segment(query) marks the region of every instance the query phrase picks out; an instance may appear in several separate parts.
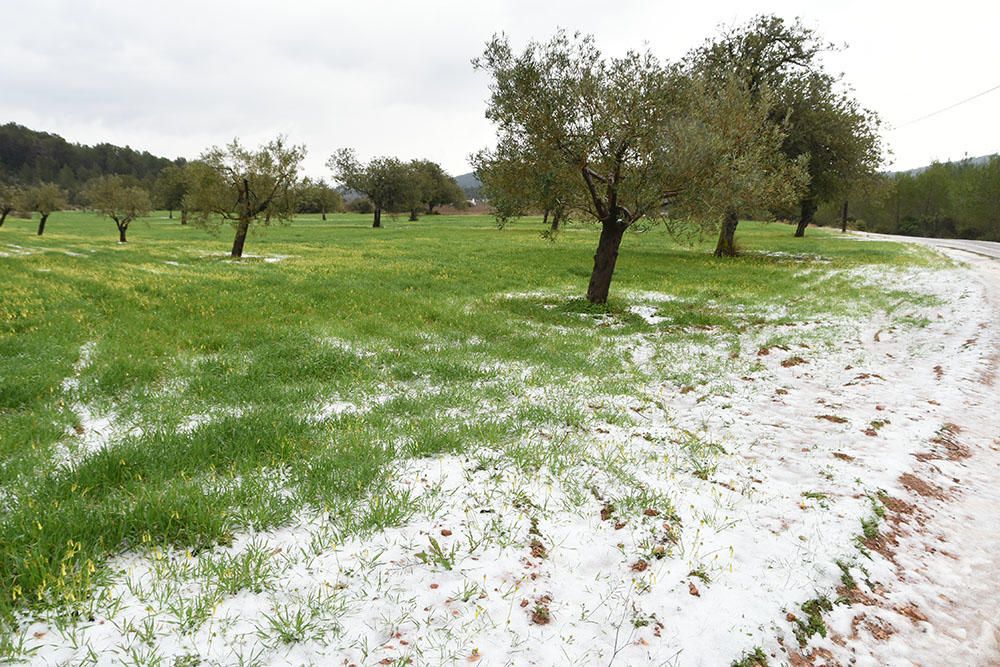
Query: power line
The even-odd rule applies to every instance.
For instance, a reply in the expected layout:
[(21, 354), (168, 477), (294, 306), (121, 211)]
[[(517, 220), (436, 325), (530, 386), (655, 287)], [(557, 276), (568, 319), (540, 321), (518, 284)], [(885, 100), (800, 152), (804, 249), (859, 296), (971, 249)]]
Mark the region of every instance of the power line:
[(900, 129), (948, 111), (999, 89), (1000, 89), (1000, 83), (990, 88), (953, 104), (930, 113), (897, 126), (895, 129)]

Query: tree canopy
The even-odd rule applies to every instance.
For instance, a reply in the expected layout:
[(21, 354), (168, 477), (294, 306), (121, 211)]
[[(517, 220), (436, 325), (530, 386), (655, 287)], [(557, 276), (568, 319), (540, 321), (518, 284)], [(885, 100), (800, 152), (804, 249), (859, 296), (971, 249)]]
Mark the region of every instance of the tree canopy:
[(42, 183), (21, 190), (21, 200), (16, 208), (24, 212), (31, 211), (38, 212), (40, 217), (37, 235), (43, 235), (48, 217), (54, 212), (65, 208), (68, 204), (67, 193), (57, 185), (52, 183)]
[(434, 212), (435, 208), (442, 205), (462, 206), (465, 202), (465, 195), (454, 178), (447, 174), (439, 164), (426, 160), (414, 160), (410, 162), (411, 176), (415, 181), (416, 203), (420, 204), (429, 214)]
[(306, 177), (298, 186), (296, 213), (320, 213), (325, 221), (327, 213), (339, 211), (343, 208), (344, 203), (341, 194), (322, 179), (315, 181)]
[(213, 147), (203, 153), (198, 162), (191, 165), (190, 191), (185, 198), (185, 206), (196, 213), (200, 224), (211, 226), (225, 220), (235, 227), (235, 235), (231, 253), (232, 258), (241, 258), (250, 225), (290, 220), (295, 211), (295, 189), (299, 169), (306, 152), (303, 146), (288, 145), (284, 137), (280, 136), (254, 149), (242, 146), (237, 138), (224, 147)]
[(381, 215), (383, 211), (396, 212), (410, 209), (419, 199), (417, 184), (408, 165), (393, 157), (377, 157), (366, 163), (360, 162), (352, 148), (343, 148), (334, 153), (327, 162), (327, 166), (333, 172), (335, 180), (350, 189), (365, 195), (372, 203), (374, 211), (373, 227), (381, 227)]
[(0, 181), (0, 226), (2, 226), (10, 213), (16, 210), (19, 202), (24, 198), (20, 187), (13, 184)]
[(820, 60), (821, 54), (836, 48), (798, 21), (789, 23), (777, 16), (761, 15), (740, 26), (728, 29), (690, 53), (685, 61), (689, 69), (719, 83), (734, 75), (752, 96), (770, 95), (774, 99), (770, 117), (786, 129), (782, 149), (790, 161), (806, 160), (809, 180), (799, 199), (800, 217), (796, 235), (801, 237), (820, 203), (842, 197), (860, 181), (874, 176), (883, 156), (878, 115), (860, 106), (840, 78), (824, 71)]
[[(488, 180), (497, 171), (490, 167), (516, 156), (545, 155), (560, 182), (573, 183), (566, 203), (568, 208), (601, 223), (602, 229), (587, 295), (591, 303), (606, 303), (622, 237), (627, 229), (641, 219), (662, 217), (665, 193), (673, 187), (675, 176), (663, 129), (677, 108), (678, 75), (650, 52), (631, 51), (621, 58), (605, 58), (591, 36), (571, 35), (561, 31), (546, 43), (531, 42), (520, 54), (515, 54), (505, 36), (495, 36), (473, 64), (493, 77), (486, 116), (497, 126), (498, 148), (477, 153), (475, 170)], [(513, 180), (506, 184), (495, 180), (489, 186), (484, 179), (484, 188), (513, 190)], [(512, 190), (512, 199), (522, 194)]]
[(772, 101), (770, 94), (752, 95), (738, 78), (731, 76), (718, 83), (696, 76), (691, 78), (683, 96), (685, 102), (684, 111), (668, 123), (672, 152), (682, 188), (670, 203), (672, 218), (690, 228), (693, 221), (699, 229), (719, 227), (719, 238), (715, 252), (716, 256), (732, 256), (736, 254), (735, 233), (740, 216), (758, 216), (772, 208), (796, 203), (808, 184), (807, 161), (802, 155), (792, 162), (781, 149), (786, 136), (786, 126), (771, 119)]
[(136, 219), (148, 214), (152, 208), (149, 194), (145, 189), (136, 185), (130, 185), (126, 179), (117, 175), (97, 177), (90, 182), (84, 192), (90, 208), (114, 221), (119, 231), (119, 243), (126, 243), (128, 226)]

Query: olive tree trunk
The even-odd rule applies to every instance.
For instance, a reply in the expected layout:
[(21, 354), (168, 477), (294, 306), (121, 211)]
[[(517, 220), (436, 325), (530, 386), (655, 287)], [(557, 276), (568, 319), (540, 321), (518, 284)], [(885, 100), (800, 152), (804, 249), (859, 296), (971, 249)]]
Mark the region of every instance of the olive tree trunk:
[(37, 235), (41, 236), (44, 232), (46, 223), (49, 216), (50, 215), (46, 213), (41, 215), (37, 231)]
[(551, 225), (549, 230), (554, 233), (559, 231), (562, 218), (562, 212), (558, 209), (553, 212)]
[(116, 223), (119, 233), (119, 243), (127, 243), (126, 233), (127, 235), (128, 223), (124, 224)]
[(2, 227), (4, 223), (9, 212), (7, 209), (3, 209), (1, 210), (0, 211), (0, 227)]
[(381, 228), (381, 215), (382, 211), (380, 207), (376, 207), (374, 211), (373, 228)]
[(739, 220), (736, 210), (729, 210), (726, 214), (720, 229), (720, 233), (716, 248), (714, 252), (714, 256), (719, 257), (735, 257), (737, 253), (734, 239)]
[(806, 229), (812, 221), (817, 208), (816, 204), (810, 200), (802, 201), (800, 219), (794, 237), (803, 237)]
[(239, 220), (237, 227), (231, 254), (231, 258), (241, 258), (242, 256), (248, 230), (250, 222), (249, 218), (244, 217)]
[(607, 221), (602, 224), (602, 229), (594, 258), (594, 265), (587, 293), (587, 299), (594, 304), (606, 304), (609, 290), (616, 264), (620, 245), (626, 227), (616, 221)]
[(188, 223), (188, 211), (182, 208), (181, 212), (181, 216), (180, 221), (181, 225), (187, 225)]

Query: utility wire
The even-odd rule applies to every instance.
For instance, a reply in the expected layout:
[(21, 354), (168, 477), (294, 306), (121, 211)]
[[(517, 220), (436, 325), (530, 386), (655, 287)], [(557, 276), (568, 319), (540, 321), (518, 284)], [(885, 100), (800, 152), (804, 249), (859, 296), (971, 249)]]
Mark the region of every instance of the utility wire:
[(966, 103), (974, 100), (987, 94), (1000, 89), (1000, 83), (990, 88), (953, 104), (897, 126), (895, 129), (900, 129), (940, 114), (953, 109)]

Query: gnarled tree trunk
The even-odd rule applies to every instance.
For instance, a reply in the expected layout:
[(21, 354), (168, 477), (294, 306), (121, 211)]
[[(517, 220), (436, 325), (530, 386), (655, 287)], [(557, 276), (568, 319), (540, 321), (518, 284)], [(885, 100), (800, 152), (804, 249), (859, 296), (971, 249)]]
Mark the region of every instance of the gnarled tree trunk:
[(382, 212), (380, 207), (375, 207), (374, 213), (373, 228), (381, 228), (381, 214)]
[(0, 209), (0, 226), (4, 226), (3, 225), (10, 210), (8, 209)]
[(720, 229), (720, 234), (714, 254), (717, 257), (735, 257), (737, 253), (734, 239), (739, 220), (736, 210), (729, 210), (726, 214)]
[(602, 222), (602, 229), (594, 259), (594, 265), (587, 293), (587, 299), (594, 304), (606, 304), (609, 290), (616, 264), (620, 245), (626, 226), (615, 220)]
[(41, 236), (44, 232), (45, 227), (49, 214), (42, 214), (40, 218), (39, 225), (37, 231), (37, 235)]
[(846, 233), (847, 229), (848, 219), (848, 200), (845, 200), (843, 203), (841, 219), (841, 229), (842, 233)]
[(321, 211), (321, 217), (322, 221), (327, 221), (327, 213), (325, 209)]
[(124, 224), (117, 224), (119, 232), (119, 243), (127, 243), (126, 233), (127, 234), (128, 223)]
[(804, 200), (801, 205), (801, 213), (799, 222), (794, 237), (803, 237), (806, 229), (812, 221), (817, 208), (816, 204), (811, 200)]
[(188, 211), (184, 209), (181, 210), (181, 215), (180, 222), (183, 226), (188, 224)]
[(231, 254), (231, 258), (241, 258), (243, 251), (248, 230), (250, 222), (248, 218), (241, 218), (238, 223)]
[(412, 208), (410, 214), (409, 221), (418, 221), (418, 217), (417, 210), (416, 208)]
[(559, 231), (562, 217), (562, 212), (557, 208), (553, 213), (550, 231), (554, 233)]

